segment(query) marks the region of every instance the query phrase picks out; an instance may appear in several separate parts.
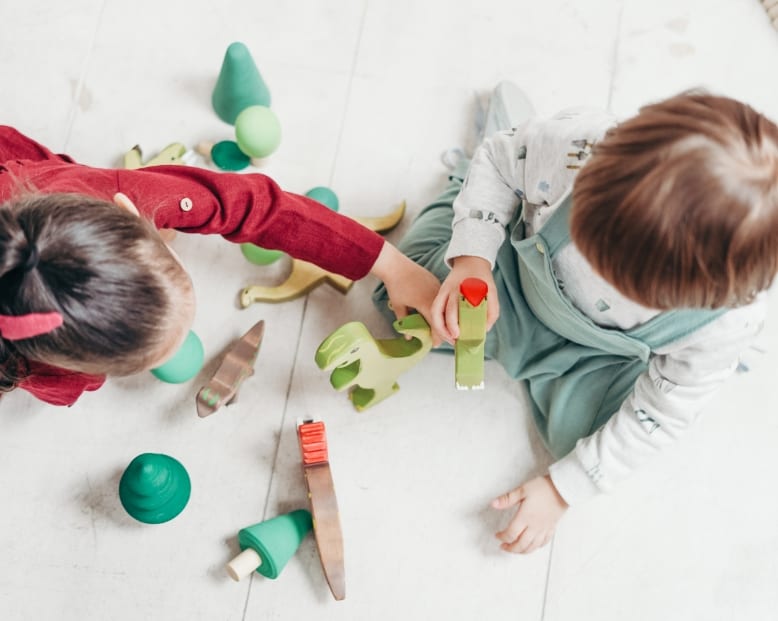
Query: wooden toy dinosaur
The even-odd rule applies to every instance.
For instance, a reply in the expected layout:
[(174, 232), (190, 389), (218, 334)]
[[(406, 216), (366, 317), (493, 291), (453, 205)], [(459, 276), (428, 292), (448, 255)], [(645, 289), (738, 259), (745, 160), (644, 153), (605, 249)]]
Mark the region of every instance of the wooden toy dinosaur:
[(264, 320), (257, 323), (233, 345), (227, 353), (213, 376), (206, 385), (201, 388), (196, 397), (197, 412), (200, 417), (206, 417), (213, 413), (222, 405), (233, 401), (242, 382), (254, 373), (254, 366), (264, 335)]
[(322, 421), (304, 420), (299, 423), (297, 428), (303, 466), (313, 520), (314, 533), (324, 574), (334, 598), (339, 601), (345, 599), (345, 576), (343, 539), (338, 506), (328, 456), (328, 450), (325, 426)]
[(123, 168), (132, 170), (143, 167), (168, 164), (185, 164), (183, 159), (188, 150), (182, 143), (172, 143), (166, 147), (156, 155), (145, 162), (142, 161), (142, 151), (139, 145), (136, 145), (123, 155)]
[[(353, 284), (352, 280), (325, 270), (308, 262), (292, 259), (292, 266), (290, 274), (284, 282), (276, 286), (250, 286), (245, 288), (240, 292), (239, 301), (243, 309), (255, 302), (269, 302), (274, 303), (288, 301), (304, 295), (314, 288), (323, 283), (328, 283), (340, 292), (346, 294)], [(397, 226), (404, 216), (406, 205), (404, 200), (396, 209), (386, 216), (376, 217), (351, 217), (355, 220), (370, 229), (382, 233), (387, 232)]]
[(282, 284), (275, 286), (262, 286), (256, 285), (247, 287), (242, 290), (239, 297), (239, 301), (242, 308), (246, 308), (255, 302), (264, 302), (277, 303), (289, 301), (306, 294), (320, 284), (327, 283), (344, 294), (352, 287), (353, 281), (343, 276), (329, 272), (309, 262), (292, 259), (292, 268), (290, 274)]
[(361, 411), (381, 401), (399, 389), (397, 381), (399, 375), (416, 365), (432, 348), (432, 340), (429, 326), (421, 315), (413, 314), (393, 323), (396, 332), (413, 337), (407, 340), (404, 336), (388, 339), (375, 339), (361, 322), (351, 322), (342, 326), (327, 337), (318, 348), (315, 355), (316, 364), (324, 371), (333, 369), (330, 378), (331, 385), (338, 391), (350, 388), (349, 397), (357, 410)]

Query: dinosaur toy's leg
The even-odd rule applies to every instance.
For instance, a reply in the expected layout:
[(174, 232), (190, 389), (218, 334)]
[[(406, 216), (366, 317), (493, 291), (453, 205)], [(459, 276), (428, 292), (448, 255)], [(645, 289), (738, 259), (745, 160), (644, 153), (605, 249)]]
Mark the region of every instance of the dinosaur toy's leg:
[(354, 386), (349, 394), (349, 398), (357, 411), (362, 411), (376, 404), (386, 398), (390, 396), (399, 389), (399, 384), (395, 382), (383, 384), (374, 388), (364, 388), (360, 386)]

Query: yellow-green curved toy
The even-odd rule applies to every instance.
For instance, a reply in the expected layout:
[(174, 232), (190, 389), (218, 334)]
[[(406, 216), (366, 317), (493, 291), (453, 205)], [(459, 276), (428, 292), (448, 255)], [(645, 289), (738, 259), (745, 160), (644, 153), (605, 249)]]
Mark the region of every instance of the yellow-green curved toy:
[(375, 339), (361, 322), (351, 322), (342, 326), (329, 335), (316, 350), (315, 359), (317, 366), (326, 371), (332, 369), (330, 382), (337, 391), (350, 389), (349, 397), (356, 409), (361, 411), (387, 398), (400, 388), (396, 380), (400, 375), (414, 366), (431, 350), (432, 342), (429, 326), (421, 315), (413, 314), (394, 322), (393, 328), (403, 336), (389, 339)]
[[(296, 259), (292, 259), (292, 267), (289, 275), (284, 282), (276, 286), (266, 286), (254, 285), (243, 288), (239, 294), (239, 303), (242, 308), (246, 308), (256, 302), (276, 303), (290, 301), (307, 293), (321, 284), (326, 282), (340, 292), (346, 294), (354, 282), (340, 275), (329, 272), (313, 264)], [(404, 216), (406, 205), (404, 201), (388, 215), (377, 217), (350, 217), (370, 229), (380, 233), (387, 232), (397, 226)]]
[(138, 144), (123, 155), (123, 168), (131, 170), (151, 166), (173, 164), (179, 165), (184, 163), (183, 159), (188, 149), (182, 143), (172, 143), (166, 147), (156, 155), (144, 162), (141, 148)]
[(282, 284), (275, 286), (252, 285), (242, 289), (239, 295), (239, 303), (242, 308), (246, 308), (255, 302), (277, 303), (289, 301), (307, 293), (322, 283), (327, 283), (340, 292), (345, 294), (353, 285), (353, 281), (343, 276), (329, 272), (309, 262), (293, 259), (290, 274)]

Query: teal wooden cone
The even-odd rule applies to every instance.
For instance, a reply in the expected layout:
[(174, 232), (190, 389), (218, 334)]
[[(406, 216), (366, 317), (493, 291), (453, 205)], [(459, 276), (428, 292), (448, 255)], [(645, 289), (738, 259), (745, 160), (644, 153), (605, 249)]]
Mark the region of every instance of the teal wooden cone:
[(172, 457), (162, 454), (144, 453), (133, 459), (122, 475), (119, 486), (119, 497), (124, 508), (132, 517), (144, 523), (155, 524), (166, 522), (177, 516), (187, 504), (191, 493), (191, 484), (189, 476), (183, 465)]
[(287, 514), (281, 515), (243, 529), (238, 534), (238, 543), (242, 550), (250, 548), (256, 551), (262, 559), (262, 564), (255, 570), (260, 574), (272, 579), (277, 578), (289, 560), (296, 552), (307, 533), (311, 531), (313, 527), (311, 514), (307, 510), (299, 509)]
[(237, 117), (245, 108), (255, 105), (270, 107), (271, 98), (269, 90), (262, 78), (247, 47), (242, 42), (234, 42), (227, 49), (219, 75), (212, 96), (212, 105), (217, 115), (224, 121), (230, 124), (234, 124)]

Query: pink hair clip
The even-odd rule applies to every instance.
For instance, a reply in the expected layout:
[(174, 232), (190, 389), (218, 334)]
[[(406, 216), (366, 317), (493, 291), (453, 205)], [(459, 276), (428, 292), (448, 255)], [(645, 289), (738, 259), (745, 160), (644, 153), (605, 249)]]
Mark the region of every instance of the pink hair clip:
[(6, 340), (11, 341), (21, 340), (48, 333), (59, 327), (63, 324), (63, 319), (61, 314), (57, 312), (46, 312), (44, 313), (32, 313), (16, 316), (4, 315), (0, 314), (0, 336)]

